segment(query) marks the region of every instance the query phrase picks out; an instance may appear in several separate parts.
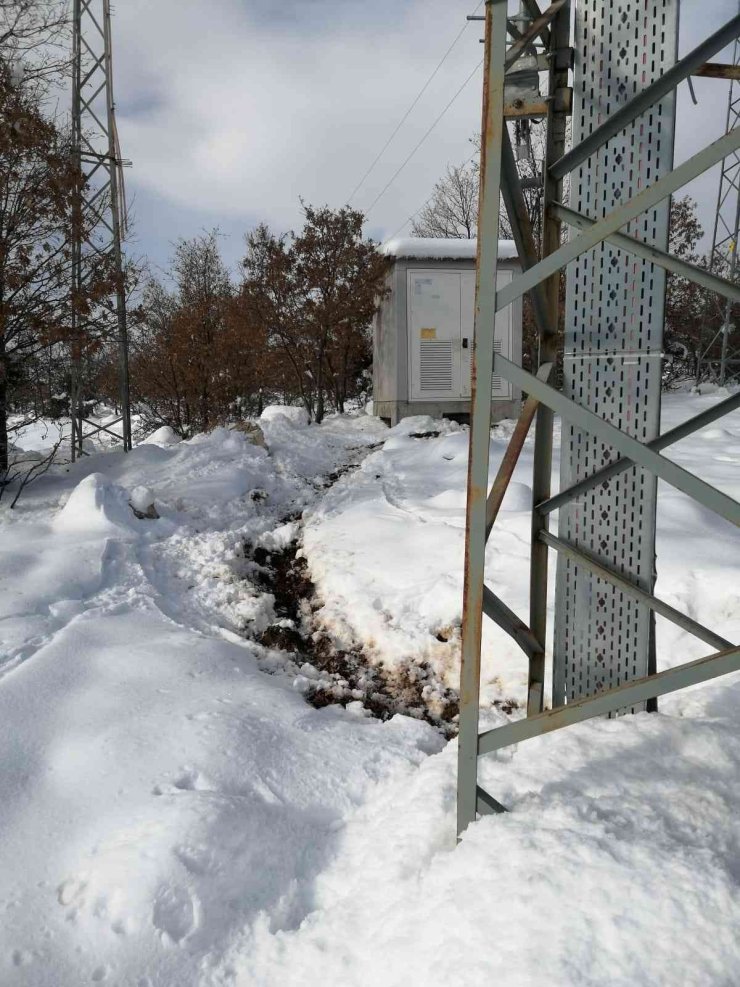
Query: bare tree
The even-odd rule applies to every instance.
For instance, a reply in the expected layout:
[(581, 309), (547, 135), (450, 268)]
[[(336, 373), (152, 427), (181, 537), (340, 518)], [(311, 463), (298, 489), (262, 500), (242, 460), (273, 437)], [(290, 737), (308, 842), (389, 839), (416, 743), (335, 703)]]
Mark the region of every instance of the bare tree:
[(48, 471), (55, 461), (58, 452), (64, 441), (61, 427), (56, 427), (56, 437), (52, 444), (51, 448), (42, 453), (29, 452), (13, 447), (6, 467), (0, 471), (0, 501), (6, 491), (12, 493), (13, 497), (9, 505), (12, 510), (27, 486)]
[(435, 184), (433, 195), (412, 223), (411, 229), (414, 236), (451, 239), (470, 239), (476, 236), (478, 215), (479, 169), (476, 163), (469, 162), (461, 167), (448, 165), (444, 177)]
[(62, 338), (69, 307), (69, 212), (75, 177), (67, 140), (54, 123), (44, 119), (35, 101), (20, 86), (14, 85), (7, 66), (0, 65), (0, 261), (0, 472), (8, 468), (7, 419), (12, 388), (27, 365), (47, 346)]
[[(477, 234), (478, 204), (480, 174), (478, 160), (474, 159), (461, 166), (448, 165), (445, 174), (435, 185), (432, 195), (412, 223), (411, 229), (413, 236), (452, 239), (474, 238)], [(541, 169), (544, 152), (544, 136), (542, 128), (536, 124), (529, 124), (526, 128), (520, 121), (510, 126), (517, 160), (517, 168), (522, 185), (525, 202), (535, 238), (539, 246), (541, 231)], [(499, 235), (503, 238), (512, 239), (511, 226), (502, 201)], [(477, 136), (470, 141), (479, 151), (481, 139)]]
[(68, 0), (0, 0), (0, 58), (19, 81), (21, 77), (27, 82), (33, 79), (46, 87), (49, 83), (60, 80), (60, 74), (70, 61), (70, 24)]

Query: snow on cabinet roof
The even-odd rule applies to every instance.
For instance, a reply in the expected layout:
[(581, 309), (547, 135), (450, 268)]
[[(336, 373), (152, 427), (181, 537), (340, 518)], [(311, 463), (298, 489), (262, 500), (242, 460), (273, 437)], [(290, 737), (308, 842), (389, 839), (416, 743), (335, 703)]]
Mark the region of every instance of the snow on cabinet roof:
[[(460, 239), (399, 237), (385, 242), (380, 248), (381, 252), (387, 256), (408, 259), (476, 259), (477, 239)], [(515, 243), (510, 240), (499, 240), (498, 259), (510, 259), (518, 257)]]

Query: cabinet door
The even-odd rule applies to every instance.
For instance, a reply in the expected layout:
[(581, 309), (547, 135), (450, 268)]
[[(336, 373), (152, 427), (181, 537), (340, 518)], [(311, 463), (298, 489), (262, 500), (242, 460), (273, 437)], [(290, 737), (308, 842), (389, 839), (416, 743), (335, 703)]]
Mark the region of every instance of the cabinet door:
[[(463, 271), (461, 275), (461, 384), (463, 397), (470, 397), (471, 391), (470, 385), (472, 364), (472, 345), (474, 334), (475, 294), (475, 271)], [(513, 350), (512, 329), (512, 311), (510, 306), (496, 314), (494, 334), (494, 351), (510, 359)], [(511, 384), (498, 374), (492, 374), (492, 394), (494, 398), (506, 399), (511, 397)], [(509, 283), (513, 276), (511, 270), (498, 270), (497, 275), (497, 290)]]
[(407, 284), (410, 369), (411, 373), (410, 390), (412, 399), (453, 400), (460, 397), (460, 297), (461, 293), (459, 272), (409, 271)]

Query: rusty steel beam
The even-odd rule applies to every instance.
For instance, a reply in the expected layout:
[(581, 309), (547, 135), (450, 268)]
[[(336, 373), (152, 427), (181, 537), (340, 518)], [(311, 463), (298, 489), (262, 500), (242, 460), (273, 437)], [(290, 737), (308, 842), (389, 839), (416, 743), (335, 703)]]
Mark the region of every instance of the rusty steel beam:
[(621, 708), (644, 702), (649, 699), (674, 692), (740, 670), (740, 647), (735, 647), (714, 653), (702, 658), (640, 679), (636, 679), (593, 696), (583, 698), (530, 717), (484, 732), (479, 739), (479, 755), (483, 755), (586, 720), (611, 713)]
[(468, 469), (459, 712), (457, 818), (458, 837), (475, 819), (477, 810), (477, 756), (480, 686), (480, 667), (485, 561), (486, 505), (490, 448), (491, 402), (491, 375), (494, 359), (494, 337), (500, 208), (502, 141), (506, 125), (503, 117), (507, 0), (487, 0), (486, 15), (481, 156), (480, 201), (478, 224), (475, 311), (471, 382), (471, 415)]
[[(528, 397), (524, 404), (523, 408), (498, 469), (496, 477), (487, 498), (486, 517), (486, 540), (488, 540), (525, 442), (540, 402), (536, 397)], [(547, 383), (553, 365), (549, 362), (540, 366), (536, 376)]]
[(710, 78), (715, 78), (733, 81), (740, 81), (740, 66), (731, 64), (719, 63), (705, 63), (692, 73), (692, 76)]

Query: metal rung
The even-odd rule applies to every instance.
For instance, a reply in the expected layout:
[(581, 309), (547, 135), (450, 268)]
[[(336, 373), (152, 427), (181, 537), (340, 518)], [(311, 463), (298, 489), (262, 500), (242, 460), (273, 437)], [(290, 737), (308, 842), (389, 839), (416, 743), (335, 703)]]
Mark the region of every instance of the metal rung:
[(710, 645), (720, 650), (734, 647), (733, 643), (710, 630), (646, 591), (632, 582), (627, 577), (608, 568), (592, 557), (582, 549), (567, 542), (543, 530), (540, 534), (540, 540), (559, 553), (571, 559), (577, 565), (581, 565), (614, 586), (626, 595), (638, 600), (654, 611)]
[(510, 811), (478, 785), (476, 791), (477, 798), (476, 805), (478, 813), (482, 815), (488, 815), (499, 814)]
[(718, 652), (692, 662), (643, 678), (634, 680), (594, 696), (583, 698), (545, 712), (479, 734), (478, 752), (480, 756), (589, 719), (611, 713), (625, 706), (629, 706), (728, 674), (740, 671), (740, 647), (735, 647), (726, 651)]

